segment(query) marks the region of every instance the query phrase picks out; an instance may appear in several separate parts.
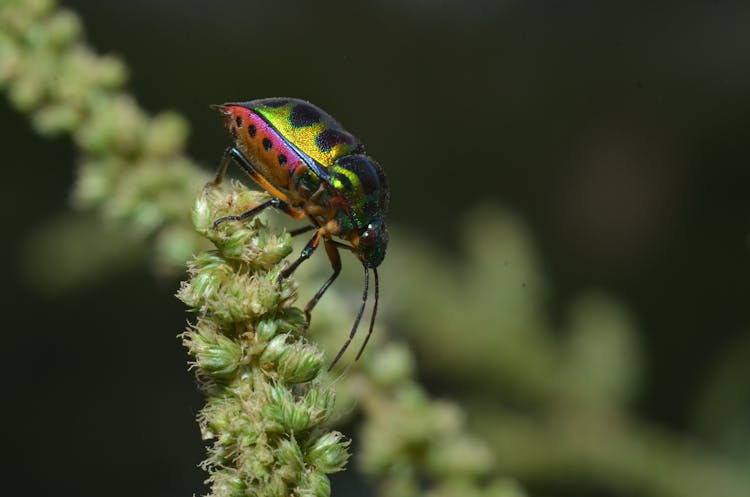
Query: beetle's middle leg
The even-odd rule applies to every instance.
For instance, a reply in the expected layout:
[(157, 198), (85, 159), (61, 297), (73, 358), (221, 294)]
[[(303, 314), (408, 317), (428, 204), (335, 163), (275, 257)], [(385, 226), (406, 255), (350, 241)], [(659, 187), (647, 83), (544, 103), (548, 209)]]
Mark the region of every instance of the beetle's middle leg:
[(311, 320), (311, 312), (320, 299), (335, 280), (339, 276), (342, 266), (339, 252), (336, 246), (328, 239), (324, 239), (324, 246), (333, 270), (333, 273), (326, 281), (307, 304), (304, 309), (308, 324), (308, 327)]
[(323, 229), (318, 229), (302, 250), (300, 256), (288, 267), (281, 272), (277, 281), (280, 282), (281, 280), (289, 277), (303, 261), (307, 260), (314, 252), (318, 247), (322, 234)]

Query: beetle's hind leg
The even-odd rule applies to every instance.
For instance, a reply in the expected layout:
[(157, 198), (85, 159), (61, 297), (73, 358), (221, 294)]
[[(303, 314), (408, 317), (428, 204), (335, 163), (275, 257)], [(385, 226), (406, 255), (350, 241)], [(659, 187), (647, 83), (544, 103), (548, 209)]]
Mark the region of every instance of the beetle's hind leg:
[(221, 161), (215, 177), (212, 183), (217, 186), (222, 183), (230, 162), (232, 161), (231, 150), (235, 147), (227, 147), (223, 153)]
[[(214, 182), (217, 185), (221, 183), (228, 167), (228, 165), (232, 160), (257, 183), (262, 188), (275, 197), (281, 200), (288, 205), (292, 203), (287, 194), (274, 185), (259, 172), (248, 158), (239, 150), (235, 147), (231, 146), (224, 150), (221, 163)], [(296, 219), (300, 219), (306, 216), (304, 211), (289, 207), (288, 209), (281, 209)]]
[(226, 221), (237, 221), (247, 219), (258, 214), (269, 207), (273, 207), (282, 211), (296, 219), (300, 219), (306, 216), (304, 212), (291, 206), (288, 198), (285, 194), (268, 182), (268, 180), (259, 173), (248, 159), (235, 147), (229, 147), (224, 151), (220, 165), (213, 183), (215, 185), (221, 184), (226, 173), (229, 164), (233, 161), (247, 173), (257, 184), (263, 188), (275, 198), (261, 204), (239, 215), (227, 216), (215, 220), (213, 227), (216, 228), (222, 223)]

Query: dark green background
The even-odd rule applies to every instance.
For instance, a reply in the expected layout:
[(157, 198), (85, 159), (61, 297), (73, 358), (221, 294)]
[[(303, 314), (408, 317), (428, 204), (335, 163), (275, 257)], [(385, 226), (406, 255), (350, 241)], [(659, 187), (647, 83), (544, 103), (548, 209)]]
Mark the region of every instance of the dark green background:
[[(207, 108), (210, 103), (289, 95), (312, 101), (338, 118), (386, 168), (392, 187), (390, 220), (452, 253), (457, 251), (456, 227), (467, 208), (488, 201), (516, 210), (531, 226), (554, 290), (553, 306), (560, 310), (572, 295), (587, 288), (601, 288), (622, 299), (639, 319), (648, 367), (638, 409), (645, 417), (680, 431), (691, 427), (691, 408), (706, 379), (744, 334), (750, 315), (746, 304), (749, 287), (748, 119), (750, 115), (750, 3), (739, 1), (675, 2), (544, 2), (476, 0), (307, 1), (63, 1), (82, 15), (90, 42), (100, 52), (120, 55), (131, 69), (130, 89), (150, 112), (174, 108), (188, 117), (192, 128), (189, 153), (211, 169), (228, 141), (218, 117)], [(14, 420), (11, 449), (35, 464), (22, 464), (14, 478), (27, 482), (30, 495), (190, 495), (200, 489), (202, 447), (193, 418), (201, 403), (177, 338), (185, 319), (183, 306), (172, 297), (175, 282), (155, 283), (147, 267), (102, 285), (55, 297), (42, 295), (22, 282), (18, 267), (22, 242), (36, 224), (66, 209), (75, 169), (75, 152), (67, 139), (45, 140), (33, 133), (26, 119), (2, 101), (0, 115), (6, 170), (2, 199), (6, 288), (14, 293), (5, 299), (6, 378)]]

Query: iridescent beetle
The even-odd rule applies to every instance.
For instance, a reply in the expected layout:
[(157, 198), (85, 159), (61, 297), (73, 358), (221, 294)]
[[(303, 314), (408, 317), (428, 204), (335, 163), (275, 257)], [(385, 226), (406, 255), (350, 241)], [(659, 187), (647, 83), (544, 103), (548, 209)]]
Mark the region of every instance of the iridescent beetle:
[[(310, 257), (322, 240), (333, 270), (332, 274), (304, 308), (309, 323), (313, 308), (341, 271), (340, 248), (353, 252), (362, 262), (365, 272), (362, 302), (348, 338), (335, 357), (329, 369), (333, 368), (348, 347), (355, 335), (368, 298), (369, 270), (373, 271), (375, 282), (375, 301), (368, 333), (355, 359), (359, 359), (371, 335), (378, 307), (379, 287), (377, 268), (384, 258), (389, 239), (384, 220), (389, 201), (389, 190), (385, 175), (380, 165), (364, 153), (363, 145), (328, 114), (308, 102), (290, 98), (272, 98), (212, 106), (224, 114), (227, 128), (234, 138), (234, 145), (226, 148), (215, 182), (221, 182), (230, 161), (236, 162), (254, 181), (275, 197), (240, 215), (223, 217), (214, 222), (215, 227), (224, 221), (247, 219), (272, 206), (297, 219), (307, 218), (312, 224), (291, 232), (293, 236), (314, 230), (314, 234), (299, 256), (279, 277), (286, 278), (305, 260)], [(336, 241), (333, 237), (347, 240), (349, 244)]]

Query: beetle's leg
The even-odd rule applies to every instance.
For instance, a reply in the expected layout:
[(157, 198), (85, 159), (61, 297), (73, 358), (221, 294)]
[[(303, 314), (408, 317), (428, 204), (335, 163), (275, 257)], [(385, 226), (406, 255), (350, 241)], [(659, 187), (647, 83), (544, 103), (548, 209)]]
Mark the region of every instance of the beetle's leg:
[(291, 207), (291, 201), (286, 193), (280, 190), (259, 173), (249, 160), (235, 147), (228, 147), (224, 152), (220, 166), (215, 179), (213, 183), (218, 184), (222, 181), (227, 169), (229, 162), (233, 160), (241, 168), (260, 186), (269, 193), (284, 203), (275, 206), (296, 219), (302, 219), (306, 214), (301, 210)]
[(325, 192), (325, 188), (323, 183), (321, 183), (316, 191), (310, 196), (309, 200), (310, 202), (314, 202)]
[(333, 240), (329, 240), (330, 243), (336, 247), (350, 251), (356, 255), (357, 252), (355, 248), (350, 245), (340, 242)]
[(291, 265), (281, 272), (277, 281), (279, 282), (283, 279), (288, 278), (301, 263), (309, 258), (318, 246), (321, 238), (321, 231), (319, 228), (303, 249), (300, 255)]
[(354, 337), (363, 314), (368, 295), (369, 279), (369, 269), (365, 266), (365, 281), (361, 305), (348, 338), (335, 357), (327, 371), (331, 371), (341, 357), (347, 349)]
[(302, 227), (291, 230), (289, 233), (292, 237), (302, 234), (303, 234), (318, 228), (317, 226), (313, 225), (309, 225)]
[(293, 216), (296, 210), (294, 209), (285, 202), (277, 198), (273, 198), (241, 214), (222, 217), (214, 221), (213, 226), (215, 230), (221, 223), (228, 221), (238, 221), (247, 219), (258, 214), (269, 207), (274, 207)]
[(323, 295), (339, 275), (342, 267), (341, 262), (340, 255), (335, 245), (333, 245), (329, 239), (324, 239), (324, 246), (333, 270), (333, 274), (328, 279), (321, 287), (307, 304), (304, 309), (308, 324), (308, 327), (311, 320), (311, 313), (313, 309)]
[(217, 185), (222, 182), (227, 170), (229, 163), (234, 160), (252, 179), (268, 192), (276, 197), (245, 212), (239, 215), (227, 216), (217, 219), (214, 223), (214, 228), (218, 227), (222, 222), (233, 220), (243, 220), (258, 214), (269, 207), (274, 207), (282, 211), (296, 219), (302, 219), (305, 215), (304, 211), (295, 208), (290, 205), (287, 195), (276, 188), (257, 171), (252, 164), (239, 150), (234, 147), (229, 147), (224, 151), (220, 165), (213, 183)]
[(213, 184), (217, 186), (222, 183), (227, 170), (229, 164), (232, 159), (230, 154), (230, 150), (234, 147), (229, 147), (223, 152), (221, 161), (214, 180), (213, 179)]

